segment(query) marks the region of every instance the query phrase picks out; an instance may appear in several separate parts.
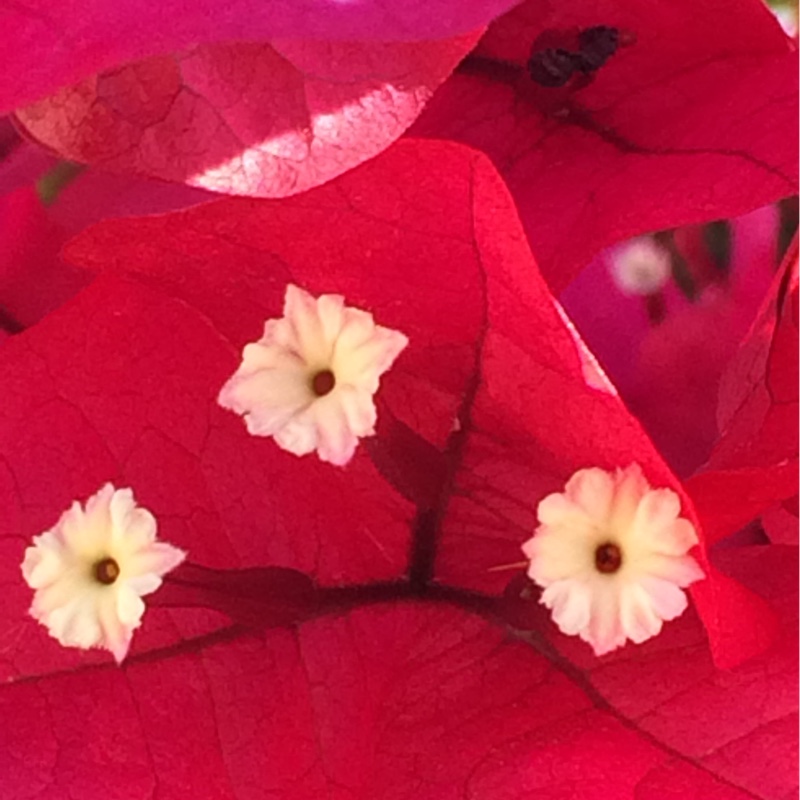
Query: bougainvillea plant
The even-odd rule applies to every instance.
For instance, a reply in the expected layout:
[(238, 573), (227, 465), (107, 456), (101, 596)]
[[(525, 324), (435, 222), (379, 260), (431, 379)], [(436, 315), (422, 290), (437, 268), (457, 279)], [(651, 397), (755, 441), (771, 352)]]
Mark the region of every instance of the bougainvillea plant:
[[(5, 800), (281, 800), (634, 799), (784, 800), (797, 793), (797, 242), (777, 265), (775, 248), (717, 257), (705, 221), (747, 212), (795, 192), (797, 72), (793, 44), (757, 0), (720, 4), (601, 2), (473, 2), (239, 2), (226, 4), (81, 2), (76, 9), (10, 5), (4, 19), (14, 33), (0, 93), (19, 130), (51, 149), (47, 158), (5, 126), (0, 171), (0, 646), (0, 799)], [(642, 423), (664, 436), (657, 417), (638, 420), (580, 334), (592, 299), (619, 312), (617, 331), (639, 310), (642, 353), (649, 338), (702, 352), (709, 328), (682, 324), (721, 303), (734, 319), (714, 357), (714, 422), (701, 467), (673, 457), (696, 446), (660, 448)], [(648, 360), (613, 368), (678, 394), (690, 381), (666, 345)], [(595, 258), (559, 303), (556, 293)], [(401, 135), (430, 100), (413, 137)]]
[[(673, 783), (745, 797), (748, 783), (704, 753), (729, 742), (731, 730), (708, 726), (708, 739), (686, 740), (666, 701), (654, 724), (630, 707), (643, 689), (603, 691), (591, 675), (601, 665), (637, 673), (656, 663), (651, 679), (661, 692), (695, 693), (696, 727), (709, 717), (698, 703), (743, 705), (740, 684), (757, 663), (763, 692), (784, 700), (733, 725), (739, 736), (758, 738), (792, 711), (787, 649), (794, 633), (778, 598), (763, 598), (725, 572), (754, 556), (737, 549), (723, 571), (707, 557), (718, 508), (741, 502), (746, 519), (783, 498), (696, 498), (702, 515), (606, 381), (539, 277), (508, 193), (484, 157), (457, 146), (409, 141), (328, 186), (285, 201), (226, 200), (168, 216), (106, 222), (78, 237), (64, 250), (66, 259), (99, 275), (88, 289), (33, 328), (7, 342), (1, 354), (8, 401), (2, 413), (3, 501), (11, 531), (49, 531), (73, 500), (91, 498), (105, 481), (134, 489), (137, 501), (158, 521), (159, 537), (189, 554), (152, 595), (121, 671), (101, 653), (60, 647), (27, 613), (32, 591), (18, 573), (27, 539), (18, 533), (3, 538), (5, 717), (25, 719), (26, 734), (15, 732), (2, 751), (20, 796), (49, 784), (74, 794), (100, 782), (109, 796), (145, 796), (157, 786), (167, 796), (297, 796), (342, 788), (361, 796), (440, 796), (467, 791), (521, 796), (538, 784), (557, 797), (567, 764), (592, 786), (583, 796), (649, 785), (662, 794)], [(665, 529), (647, 523), (635, 536), (666, 538), (679, 505), (694, 560), (691, 609), (648, 646), (597, 660), (592, 649), (561, 634), (536, 602), (539, 591), (522, 568), (508, 569), (537, 530), (537, 503), (559, 491), (582, 468), (627, 470), (632, 464), (669, 505)], [(261, 337), (265, 320), (281, 318), (288, 287), (301, 286), (320, 300), (333, 290), (409, 340), (376, 391), (376, 435), (363, 439), (344, 468), (287, 451), (269, 437), (251, 435), (241, 420), (218, 404), (219, 391), (238, 368), (242, 346)], [(707, 702), (701, 688), (714, 661), (730, 670)], [(670, 690), (657, 653), (688, 662)], [(107, 569), (108, 553), (92, 553), (91, 569)], [(191, 722), (191, 743), (175, 732)], [(620, 533), (621, 556), (635, 558)]]

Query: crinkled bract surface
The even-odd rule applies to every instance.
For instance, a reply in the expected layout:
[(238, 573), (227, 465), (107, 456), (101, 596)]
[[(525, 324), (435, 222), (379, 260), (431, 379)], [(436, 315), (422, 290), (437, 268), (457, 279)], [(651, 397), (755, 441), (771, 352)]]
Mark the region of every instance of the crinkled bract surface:
[[(412, 800), (422, 793), (433, 800), (473, 795), (523, 800), (533, 793), (590, 800), (607, 798), (714, 797), (723, 800), (770, 800), (796, 792), (796, 633), (795, 553), (776, 547), (757, 556), (747, 551), (735, 554), (739, 567), (762, 578), (787, 618), (787, 633), (773, 653), (723, 675), (712, 667), (696, 617), (687, 614), (660, 637), (641, 646), (636, 656), (577, 669), (561, 656), (548, 658), (474, 615), (453, 607), (415, 602), (374, 605), (284, 630), (233, 632), (191, 639), (182, 650), (154, 650), (147, 659), (131, 659), (123, 671), (111, 668), (56, 674), (37, 673), (31, 680), (4, 685), (0, 696), (4, 717), (18, 722), (0, 729), (0, 756), (6, 787), (22, 797), (49, 781), (71, 793), (100, 787), (110, 800), (148, 795), (156, 786), (166, 800), (182, 798), (190, 791), (198, 800), (281, 797), (304, 800), (326, 793), (384, 800)], [(121, 748), (124, 760), (108, 754)]]
[(319, 40), (275, 40), (198, 44), (187, 49), (123, 65), (64, 87), (16, 111), (16, 119), (28, 135), (62, 157), (118, 173), (161, 179), (228, 194), (274, 197), (296, 194), (321, 184), (378, 154), (402, 134), (416, 118), (433, 92), (475, 44), (481, 31), (444, 39), (418, 42), (343, 42)]

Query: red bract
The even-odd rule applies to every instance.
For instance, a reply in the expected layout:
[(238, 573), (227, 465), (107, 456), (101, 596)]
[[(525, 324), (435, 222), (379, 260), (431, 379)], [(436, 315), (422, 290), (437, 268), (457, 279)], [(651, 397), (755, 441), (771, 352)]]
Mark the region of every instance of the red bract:
[[(412, 340), (378, 396), (384, 407), (377, 439), (369, 445), (375, 465), (417, 507), (415, 548), (410, 573), (412, 582), (439, 581), (483, 591), (501, 592), (509, 577), (490, 568), (520, 560), (520, 545), (534, 531), (536, 503), (585, 465), (612, 468), (638, 461), (653, 484), (683, 490), (567, 324), (537, 272), (506, 188), (484, 159), (456, 145), (410, 142), (328, 187), (282, 202), (229, 201), (153, 219), (114, 221), (95, 227), (72, 243), (67, 257), (86, 268), (131, 273), (199, 309), (237, 350), (258, 336), (264, 319), (279, 316), (285, 284), (291, 280), (314, 293), (341, 292), (351, 304), (373, 310), (380, 323), (403, 332)], [(719, 660), (731, 664), (762, 648), (771, 626), (751, 624), (763, 609), (722, 576), (713, 575), (695, 589)], [(301, 475), (308, 467), (262, 442), (251, 446)], [(419, 456), (418, 438), (444, 452), (437, 458)], [(279, 563), (308, 571), (307, 563), (283, 560)], [(253, 527), (243, 507), (237, 524)], [(225, 495), (242, 492), (234, 483)], [(398, 527), (398, 545), (406, 540)]]
[[(530, 639), (557, 661), (556, 653), (589, 678), (600, 698), (656, 739), (674, 749), (672, 767), (656, 773), (660, 786), (635, 797), (669, 797), (664, 787), (669, 784), (671, 772), (676, 780), (676, 797), (716, 797), (709, 784), (708, 795), (677, 777), (685, 770), (682, 755), (743, 789), (748, 797), (791, 797), (797, 788), (796, 708), (797, 612), (797, 548), (767, 546), (730, 549), (715, 554), (721, 568), (763, 593), (781, 617), (781, 633), (771, 652), (736, 669), (723, 672), (714, 669), (693, 616), (685, 616), (665, 629), (664, 634), (634, 650), (624, 649), (597, 662), (576, 641), (557, 634), (548, 637), (553, 651), (535, 633)], [(541, 629), (542, 608), (511, 594), (507, 598), (506, 614), (515, 615), (520, 629)], [(698, 717), (708, 718), (708, 725), (698, 725)]]
[[(643, 232), (700, 220), (730, 217), (797, 191), (797, 60), (793, 45), (760, 0), (697, 4), (691, 0), (638, 3), (612, 1), (559, 3), (529, 0), (494, 23), (476, 50), (444, 86), (413, 129), (414, 134), (456, 139), (486, 151), (500, 169), (517, 201), (533, 248), (552, 287), (562, 289), (595, 252), (613, 242)], [(618, 31), (618, 48), (606, 63), (584, 76), (578, 68), (564, 87), (549, 89), (531, 80), (525, 67), (535, 41), (537, 53), (558, 50), (579, 53), (578, 32), (606, 25)], [(551, 56), (550, 69), (559, 74)]]
[(160, 178), (225, 193), (271, 197), (292, 195), (324, 182), (379, 153), (408, 128), (434, 90), (477, 41), (477, 33), (452, 39), (411, 43), (356, 43), (281, 41), (200, 45), (174, 55), (156, 57), (98, 74), (17, 111), (17, 119), (34, 138), (63, 157), (121, 172)]
[[(280, 202), (231, 199), (164, 216), (103, 222), (67, 245), (68, 259), (102, 274), (87, 291), (0, 349), (0, 505), (7, 515), (0, 543), (0, 644), (0, 715), (11, 722), (0, 735), (0, 772), (19, 798), (43, 792), (126, 799), (158, 791), (168, 798), (393, 798), (526, 797), (538, 789), (554, 797), (753, 797), (743, 788), (764, 762), (754, 750), (744, 778), (706, 754), (737, 736), (773, 735), (782, 759), (793, 731), (770, 726), (794, 701), (785, 685), (790, 656), (751, 662), (729, 692), (709, 660), (727, 663), (752, 655), (769, 633), (769, 604), (711, 567), (693, 595), (712, 647), (692, 611), (646, 647), (631, 647), (592, 666), (627, 664), (640, 680), (697, 693), (690, 739), (683, 703), (645, 719), (624, 692), (599, 691), (576, 665), (590, 653), (583, 643), (574, 662), (544, 641), (562, 642), (548, 618), (535, 628), (541, 653), (507, 639), (506, 577), (487, 569), (520, 558), (519, 546), (533, 532), (537, 502), (582, 466), (640, 463), (652, 483), (681, 492), (685, 514), (693, 518), (692, 504), (572, 331), (537, 272), (508, 192), (484, 156), (455, 145), (407, 141), (325, 187)], [(241, 420), (216, 405), (218, 389), (238, 364), (240, 347), (262, 334), (264, 319), (278, 316), (288, 281), (316, 294), (336, 292), (409, 338), (409, 345), (381, 381), (379, 430), (343, 469), (281, 451), (271, 440), (247, 436)], [(134, 488), (138, 501), (157, 515), (162, 539), (189, 551), (189, 560), (153, 598), (123, 671), (108, 667), (103, 656), (61, 649), (25, 614), (31, 595), (18, 573), (24, 547), (75, 498), (85, 498), (106, 480)], [(715, 727), (718, 708), (745, 694), (751, 713)], [(680, 676), (650, 658), (676, 647)], [(709, 701), (707, 682), (723, 684)]]
[(26, 187), (0, 197), (0, 327), (12, 333), (34, 324), (77, 292), (87, 284), (90, 276), (62, 262), (57, 255), (67, 237), (62, 227), (52, 220), (32, 187)]
[(711, 459), (711, 465), (735, 465), (770, 466), (797, 457), (798, 443), (798, 253), (796, 239), (753, 326), (723, 378), (718, 412), (719, 424), (723, 435)]
[(590, 800), (678, 797), (723, 800), (788, 797), (796, 790), (796, 564), (790, 552), (767, 548), (733, 554), (750, 575), (757, 574), (787, 617), (782, 641), (769, 655), (731, 673), (718, 673), (710, 662), (698, 621), (689, 614), (658, 639), (605, 664), (584, 669), (536, 640), (515, 643), (503, 630), (454, 605), (398, 601), (319, 618), (293, 629), (258, 632), (230, 628), (130, 660), (122, 671), (105, 665), (52, 674), (41, 668), (0, 690), (3, 719), (12, 722), (0, 730), (0, 759), (7, 798), (19, 798), (46, 791), (53, 797), (143, 798), (156, 790), (164, 800), (192, 797), (198, 800), (342, 798), (455, 800), (462, 797), (527, 798), (536, 793), (551, 798)]
[(414, 0), (397, 0), (389, 5), (379, 0), (351, 3), (334, 0), (300, 0), (290, 3), (254, 0), (194, 3), (189, 0), (145, 1), (80, 0), (69, 4), (52, 4), (37, 0), (23, 6), (5, 2), (2, 10), (6, 44), (2, 56), (2, 85), (0, 89), (0, 109), (9, 110), (39, 98), (60, 87), (122, 63), (200, 43), (227, 41), (257, 41), (279, 37), (320, 40), (410, 41), (443, 38), (464, 33), (485, 24), (514, 4), (511, 0), (432, 0), (422, 6)]
[(723, 434), (703, 471), (692, 479), (692, 484), (706, 497), (710, 511), (719, 523), (717, 537), (732, 532), (752, 518), (754, 511), (766, 511), (770, 505), (777, 505), (768, 514), (766, 528), (780, 541), (797, 541), (798, 377), (798, 265), (796, 239), (753, 326), (723, 378), (718, 413), (719, 424)]

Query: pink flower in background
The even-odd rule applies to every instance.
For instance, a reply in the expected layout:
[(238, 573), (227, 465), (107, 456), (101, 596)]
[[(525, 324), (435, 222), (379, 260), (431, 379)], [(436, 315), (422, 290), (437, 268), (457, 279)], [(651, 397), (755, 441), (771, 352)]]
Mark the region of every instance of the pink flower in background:
[(690, 300), (672, 279), (653, 292), (635, 297), (623, 288), (614, 273), (619, 271), (618, 249), (610, 250), (590, 264), (561, 296), (566, 309), (634, 413), (643, 422), (664, 455), (681, 475), (689, 475), (708, 459), (720, 432), (717, 422), (717, 399), (722, 373), (751, 324), (776, 268), (777, 211), (769, 207), (732, 221), (730, 264), (722, 271), (714, 267), (707, 249), (702, 245), (700, 229), (684, 232), (675, 239), (682, 242), (680, 253), (695, 296)]

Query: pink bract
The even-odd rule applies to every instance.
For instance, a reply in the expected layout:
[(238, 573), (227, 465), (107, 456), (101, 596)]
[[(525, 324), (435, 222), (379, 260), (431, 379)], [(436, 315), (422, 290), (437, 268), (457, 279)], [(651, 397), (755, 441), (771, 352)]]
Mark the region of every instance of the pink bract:
[(336, 0), (303, 0), (287, 3), (276, 0), (241, 0), (197, 3), (192, 0), (145, 1), (133, 0), (86, 0), (57, 4), (37, 0), (24, 4), (6, 4), (2, 10), (6, 46), (2, 55), (3, 82), (0, 91), (0, 108), (8, 110), (38, 99), (60, 87), (121, 64), (200, 43), (243, 40), (256, 41), (279, 37), (336, 41), (410, 41), (442, 38), (462, 34), (487, 23), (514, 4), (513, 0), (433, 0), (422, 5), (414, 0), (343, 2)]
[(322, 183), (378, 154), (409, 127), (433, 92), (477, 41), (480, 31), (449, 39), (409, 43), (272, 40), (268, 43), (221, 43), (197, 45), (171, 55), (162, 55), (97, 74), (16, 111), (16, 118), (30, 136), (62, 157), (117, 172), (164, 179), (222, 193), (274, 197), (295, 194)]

